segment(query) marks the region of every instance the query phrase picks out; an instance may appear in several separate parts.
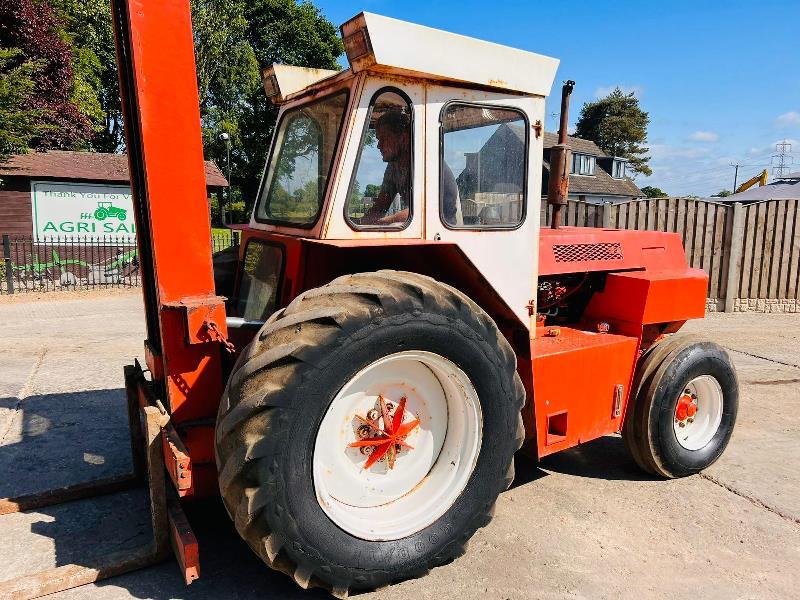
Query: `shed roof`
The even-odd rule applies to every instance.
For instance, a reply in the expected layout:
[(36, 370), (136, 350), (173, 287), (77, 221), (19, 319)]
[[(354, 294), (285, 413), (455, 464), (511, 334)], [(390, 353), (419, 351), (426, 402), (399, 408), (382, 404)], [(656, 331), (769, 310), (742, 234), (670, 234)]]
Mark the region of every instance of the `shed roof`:
[[(0, 164), (0, 177), (18, 177), (100, 181), (130, 183), (127, 155), (93, 152), (55, 151), (35, 152), (12, 156), (5, 162)], [(211, 187), (227, 187), (228, 183), (220, 170), (213, 161), (205, 161), (206, 186)]]

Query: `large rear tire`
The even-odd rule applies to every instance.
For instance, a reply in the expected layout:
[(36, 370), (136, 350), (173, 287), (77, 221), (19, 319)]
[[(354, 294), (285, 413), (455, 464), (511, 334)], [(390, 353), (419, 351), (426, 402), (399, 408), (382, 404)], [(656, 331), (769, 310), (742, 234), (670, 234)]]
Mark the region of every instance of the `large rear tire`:
[(726, 351), (714, 343), (696, 336), (676, 334), (657, 344), (641, 358), (635, 378), (631, 400), (626, 415), (622, 433), (625, 444), (637, 464), (646, 472), (666, 478), (674, 478), (694, 474), (710, 466), (721, 456), (731, 437), (738, 409), (738, 384), (735, 370)]
[[(470, 536), (490, 521), (496, 499), (513, 481), (513, 455), (525, 438), (520, 413), (525, 398), (513, 350), (487, 314), (459, 291), (421, 275), (393, 271), (343, 276), (325, 286), (306, 292), (272, 317), (237, 362), (219, 410), (216, 435), (220, 490), (225, 504), (243, 538), (267, 564), (294, 577), (302, 587), (321, 586), (342, 597), (354, 589), (370, 589), (420, 575), (463, 554)], [(365, 468), (368, 458), (352, 447), (369, 409), (380, 409), (378, 396), (406, 407), (407, 442), (413, 449), (394, 444), (384, 461)]]

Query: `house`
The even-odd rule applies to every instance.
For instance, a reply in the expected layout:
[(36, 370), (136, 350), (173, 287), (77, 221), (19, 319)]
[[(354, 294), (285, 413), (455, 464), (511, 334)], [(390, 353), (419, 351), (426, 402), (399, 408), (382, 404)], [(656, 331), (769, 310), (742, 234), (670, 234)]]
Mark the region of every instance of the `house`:
[[(626, 174), (627, 159), (609, 156), (598, 147), (594, 142), (580, 138), (568, 136), (568, 143), (572, 149), (572, 161), (569, 180), (569, 198), (595, 204), (623, 202), (643, 197), (643, 193)], [(559, 142), (557, 134), (544, 131), (543, 179), (542, 194), (547, 195), (549, 171), (550, 149)]]
[[(127, 156), (122, 154), (62, 151), (50, 151), (15, 155), (0, 165), (0, 234), (18, 235), (38, 239), (62, 236), (77, 238), (106, 235), (131, 235), (135, 232)], [(207, 194), (220, 194), (228, 183), (217, 166), (212, 161), (205, 161)]]
[[(503, 123), (487, 140), (478, 152), (465, 153), (466, 163), (465, 168), (456, 178), (462, 198), (471, 198), (485, 190), (506, 195), (520, 193), (519, 182), (523, 180), (521, 170), (524, 164), (523, 159), (509, 160), (509, 154), (524, 154), (525, 133), (522, 126)], [(645, 196), (626, 174), (626, 159), (607, 156), (594, 142), (574, 137), (568, 139), (573, 151), (569, 190), (569, 198), (594, 203), (621, 202)], [(542, 194), (547, 196), (550, 150), (557, 142), (557, 134), (544, 131), (544, 144)], [(508, 172), (509, 168), (516, 172)]]

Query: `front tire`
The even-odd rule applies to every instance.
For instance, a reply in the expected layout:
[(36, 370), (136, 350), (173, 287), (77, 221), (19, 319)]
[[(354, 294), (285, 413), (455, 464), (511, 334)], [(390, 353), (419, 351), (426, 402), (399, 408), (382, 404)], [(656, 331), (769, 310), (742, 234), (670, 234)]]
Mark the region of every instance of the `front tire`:
[(662, 477), (673, 478), (694, 474), (710, 466), (721, 456), (731, 437), (738, 409), (738, 382), (734, 368), (726, 351), (712, 342), (693, 336), (676, 335), (661, 342), (643, 356), (637, 371), (635, 391), (626, 415), (623, 431), (623, 439), (636, 463), (645, 471)]
[[(369, 589), (420, 575), (463, 554), (469, 537), (490, 521), (496, 499), (513, 481), (513, 455), (525, 437), (519, 413), (525, 398), (512, 349), (485, 312), (458, 291), (419, 274), (383, 271), (341, 277), (328, 285), (306, 292), (273, 316), (237, 362), (220, 407), (217, 424), (217, 458), (222, 496), (241, 536), (266, 563), (293, 576), (302, 587), (322, 586), (343, 597), (352, 589)], [(397, 446), (392, 470), (387, 461), (365, 468), (367, 458), (349, 446), (357, 440), (358, 428), (370, 407), (380, 408), (378, 395), (397, 404), (406, 397), (409, 422), (418, 417), (420, 422), (406, 440), (413, 449)]]

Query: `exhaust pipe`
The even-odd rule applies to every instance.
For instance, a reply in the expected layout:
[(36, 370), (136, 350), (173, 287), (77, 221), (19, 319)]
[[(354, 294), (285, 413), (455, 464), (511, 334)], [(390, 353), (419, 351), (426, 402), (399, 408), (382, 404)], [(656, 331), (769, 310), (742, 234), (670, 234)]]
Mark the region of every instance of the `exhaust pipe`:
[(568, 80), (563, 83), (562, 91), (560, 121), (558, 144), (552, 147), (550, 153), (550, 171), (548, 185), (548, 192), (547, 203), (553, 207), (551, 223), (551, 229), (558, 229), (561, 225), (561, 211), (568, 201), (569, 176), (571, 155), (571, 149), (567, 142), (567, 136), (569, 105), (569, 100), (575, 84), (573, 80)]

